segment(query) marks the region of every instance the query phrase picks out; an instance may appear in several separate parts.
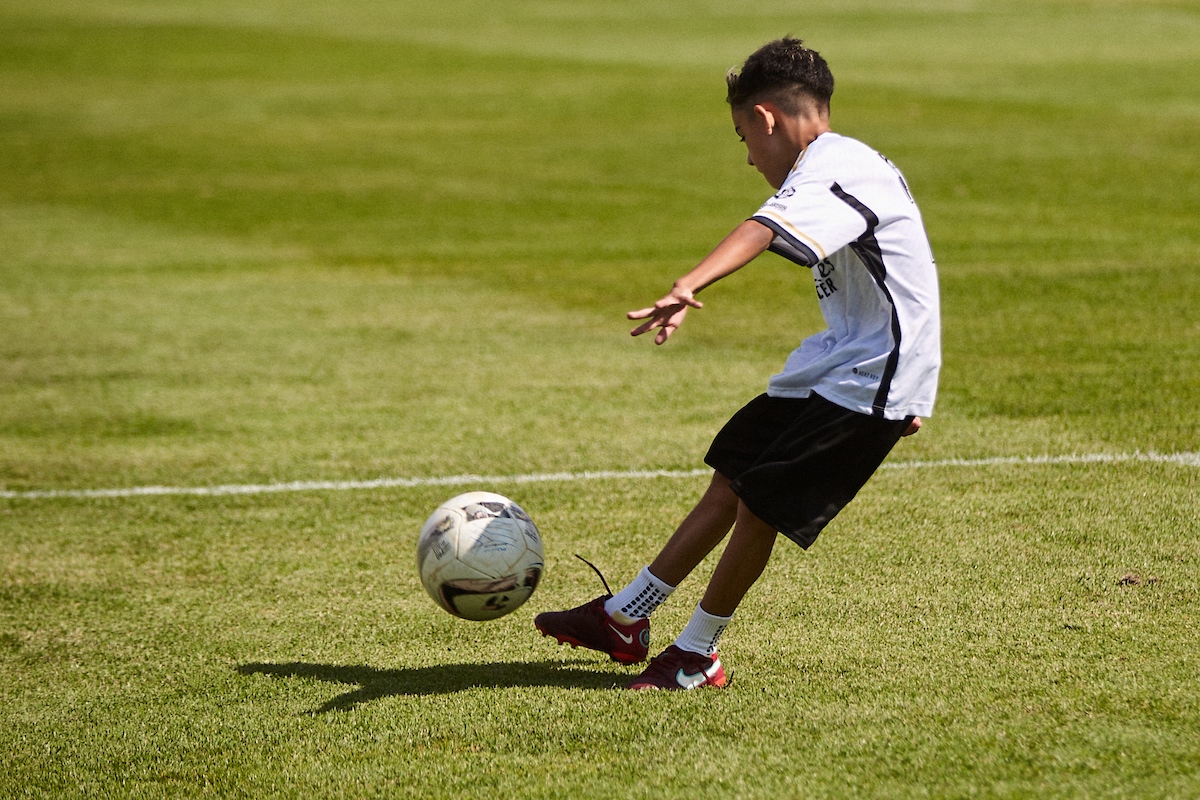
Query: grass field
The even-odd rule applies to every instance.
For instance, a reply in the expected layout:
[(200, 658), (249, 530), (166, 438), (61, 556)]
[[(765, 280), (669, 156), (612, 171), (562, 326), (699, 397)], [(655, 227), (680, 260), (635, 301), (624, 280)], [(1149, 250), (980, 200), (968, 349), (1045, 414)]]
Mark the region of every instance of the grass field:
[[(0, 0), (0, 769), (0, 797), (441, 797), (1192, 798), (1200, 795), (1200, 161), (1200, 2), (1140, 2), (710, 2), (397, 0)], [(623, 311), (649, 303), (771, 191), (744, 159), (724, 106), (723, 72), (764, 41), (791, 31), (824, 53), (838, 78), (833, 127), (872, 144), (901, 166), (923, 209), (942, 271), (945, 365), (937, 413), (807, 552), (782, 545), (723, 640), (729, 690), (632, 696), (614, 689), (634, 671), (536, 636), (532, 614), (584, 602), (601, 590), (579, 552), (620, 585), (645, 563), (705, 486), (704, 477), (506, 480), (502, 476), (698, 468), (711, 435), (821, 323), (809, 276), (770, 255), (705, 293), (706, 306), (662, 349), (629, 337)], [(468, 487), (505, 492), (531, 511), (547, 540), (548, 577), (525, 608), (487, 625), (450, 619), (424, 596), (412, 565), (416, 530), (439, 501)], [(498, 476), (466, 484), (226, 495), (38, 496), (37, 492), (465, 476)], [(654, 648), (668, 645), (701, 594), (708, 562), (654, 618)]]

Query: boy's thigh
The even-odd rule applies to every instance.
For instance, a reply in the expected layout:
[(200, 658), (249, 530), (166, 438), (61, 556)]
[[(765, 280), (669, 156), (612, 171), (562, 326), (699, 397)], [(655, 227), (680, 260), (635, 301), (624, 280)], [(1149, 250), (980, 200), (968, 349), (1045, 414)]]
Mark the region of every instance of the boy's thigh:
[(735, 479), (755, 464), (790, 427), (803, 418), (813, 405), (812, 397), (800, 399), (772, 397), (762, 393), (736, 412), (716, 435), (705, 458), (708, 464), (731, 480)]
[(891, 421), (850, 411), (815, 395), (802, 399), (759, 396), (737, 412), (715, 438), (705, 459), (708, 464), (731, 480), (731, 487), (751, 511), (805, 548), (810, 545), (823, 527), (850, 501), (880, 465), (907, 426), (909, 420)]

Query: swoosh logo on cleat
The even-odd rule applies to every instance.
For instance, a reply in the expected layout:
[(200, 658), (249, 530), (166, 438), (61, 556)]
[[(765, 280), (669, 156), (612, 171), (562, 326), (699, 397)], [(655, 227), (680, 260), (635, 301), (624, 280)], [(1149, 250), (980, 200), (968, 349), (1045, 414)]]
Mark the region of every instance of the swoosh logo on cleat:
[(704, 683), (706, 676), (704, 671), (689, 675), (681, 668), (676, 675), (676, 681), (683, 689), (693, 689)]
[(681, 667), (676, 676), (676, 681), (678, 685), (685, 689), (693, 689), (705, 683), (706, 679), (716, 674), (720, 668), (720, 662), (716, 661), (710, 667), (694, 674), (687, 674)]
[(610, 625), (610, 629), (626, 644), (632, 644), (633, 640), (633, 636), (624, 634), (620, 631), (614, 626)]

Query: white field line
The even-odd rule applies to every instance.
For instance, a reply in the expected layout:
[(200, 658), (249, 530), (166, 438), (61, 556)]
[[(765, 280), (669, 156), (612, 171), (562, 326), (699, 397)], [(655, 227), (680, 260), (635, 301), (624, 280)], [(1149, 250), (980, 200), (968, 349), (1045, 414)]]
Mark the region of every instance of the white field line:
[[(466, 475), (420, 478), (391, 478), (349, 481), (300, 481), (284, 483), (193, 487), (154, 486), (100, 489), (14, 491), (0, 489), (0, 499), (114, 498), (173, 495), (212, 496), (314, 491), (336, 491), (443, 486), (515, 484), (623, 479), (690, 478), (711, 474), (709, 469), (688, 470), (596, 471), (545, 473), (490, 476)], [(1200, 453), (1190, 452), (1167, 454), (1134, 452), (1134, 453), (1025, 456), (886, 462), (880, 468), (886, 470), (933, 468), (984, 467), (1011, 465), (1101, 464), (1132, 462), (1168, 463), (1200, 468)]]

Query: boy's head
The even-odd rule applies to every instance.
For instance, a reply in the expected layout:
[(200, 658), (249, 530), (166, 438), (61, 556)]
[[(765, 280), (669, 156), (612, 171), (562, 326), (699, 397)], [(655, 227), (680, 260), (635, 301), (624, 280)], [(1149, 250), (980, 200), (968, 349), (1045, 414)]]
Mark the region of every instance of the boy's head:
[(781, 188), (800, 154), (818, 137), (829, 130), (829, 103), (833, 90), (833, 78), (824, 59), (797, 39), (786, 37), (766, 44), (747, 59), (740, 74), (731, 70), (727, 75), (728, 95), (735, 131), (747, 147), (747, 163), (756, 167), (773, 188)]
[(792, 115), (814, 111), (821, 117), (828, 118), (831, 97), (834, 89), (834, 79), (824, 59), (815, 51), (805, 47), (800, 39), (785, 37), (766, 44), (747, 58), (740, 72), (731, 69), (726, 76), (728, 90), (727, 100), (734, 111), (744, 110), (765, 101), (772, 103), (785, 113)]

